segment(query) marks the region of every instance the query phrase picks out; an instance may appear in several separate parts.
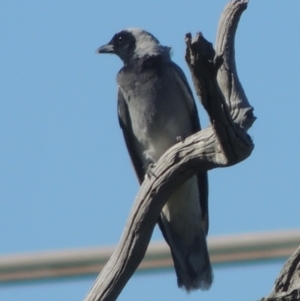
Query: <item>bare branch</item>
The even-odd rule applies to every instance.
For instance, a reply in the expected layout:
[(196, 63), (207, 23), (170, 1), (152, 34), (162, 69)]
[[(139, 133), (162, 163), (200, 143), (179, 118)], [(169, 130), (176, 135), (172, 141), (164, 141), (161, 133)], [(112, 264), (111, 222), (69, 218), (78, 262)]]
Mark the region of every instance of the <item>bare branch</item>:
[[(250, 105), (238, 78), (235, 62), (235, 57), (234, 40), (238, 22), (242, 13), (247, 7), (248, 1), (244, 1), (232, 0), (225, 8), (220, 18), (217, 36), (216, 49), (216, 53), (211, 44), (199, 32), (192, 41), (190, 33), (186, 37), (187, 48), (186, 55), (186, 60), (190, 69), (196, 90), (201, 99), (202, 104), (208, 113), (215, 132), (219, 140), (218, 147), (221, 148), (228, 161), (226, 165), (236, 164), (241, 160), (245, 159), (246, 153), (250, 150), (249, 146), (250, 140), (245, 134), (245, 130), (249, 129), (255, 120), (253, 113), (253, 109)], [(246, 144), (244, 145), (233, 145), (236, 143)], [(238, 141), (235, 136), (240, 136)]]
[(216, 52), (218, 55), (222, 55), (224, 61), (219, 70), (217, 76), (218, 83), (223, 94), (234, 122), (238, 124), (243, 128), (247, 130), (251, 127), (256, 118), (253, 114), (253, 109), (250, 105), (238, 77), (235, 60), (235, 54), (234, 43), (235, 35), (239, 20), (243, 11), (247, 8), (248, 2), (247, 0), (238, 1), (236, 0), (232, 0), (225, 8), (219, 22), (216, 44)]
[(261, 301), (300, 301), (300, 246), (295, 252), (288, 260), (285, 264), (278, 277), (276, 281), (273, 289), (269, 296), (260, 300)]
[[(176, 188), (198, 172), (231, 165), (238, 163), (247, 158), (251, 153), (254, 147), (252, 141), (246, 131), (256, 118), (247, 112), (252, 112), (238, 79), (235, 68), (234, 57), (234, 37), (239, 17), (245, 8), (246, 2), (242, 1), (231, 1), (225, 9), (221, 17), (221, 23), (227, 30), (219, 29), (217, 45), (222, 54), (215, 57), (215, 53), (211, 45), (199, 34), (193, 41), (190, 35), (186, 36), (187, 48), (187, 61), (191, 70), (197, 92), (201, 97), (203, 105), (210, 117), (212, 125), (179, 143), (174, 146), (165, 153), (152, 170), (153, 176), (144, 180), (135, 201), (121, 239), (115, 251), (97, 279), (93, 287), (84, 301), (112, 301), (116, 299), (136, 269), (143, 258), (159, 215), (163, 207)], [(223, 72), (228, 79), (229, 86), (222, 82), (228, 83), (223, 78)]]

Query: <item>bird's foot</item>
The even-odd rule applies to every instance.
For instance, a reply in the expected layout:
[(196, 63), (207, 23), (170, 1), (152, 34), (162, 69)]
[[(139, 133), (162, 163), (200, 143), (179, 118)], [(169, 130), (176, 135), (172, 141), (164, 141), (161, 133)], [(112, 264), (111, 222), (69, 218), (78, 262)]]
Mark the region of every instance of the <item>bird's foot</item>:
[(185, 139), (185, 138), (181, 136), (177, 136), (176, 139), (177, 142), (182, 142), (183, 143)]
[(156, 179), (157, 177), (154, 173), (152, 169), (155, 167), (155, 163), (151, 162), (152, 163), (149, 163), (146, 173), (148, 178), (151, 179), (151, 176), (155, 177)]

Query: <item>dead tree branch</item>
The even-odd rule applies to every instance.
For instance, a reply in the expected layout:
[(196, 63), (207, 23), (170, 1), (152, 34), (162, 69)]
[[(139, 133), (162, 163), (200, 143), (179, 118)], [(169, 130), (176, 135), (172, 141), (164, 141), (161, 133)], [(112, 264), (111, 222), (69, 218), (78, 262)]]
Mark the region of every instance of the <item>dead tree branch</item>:
[(234, 41), (235, 33), (241, 13), (247, 8), (247, 1), (234, 0), (228, 4), (222, 14), (217, 36), (216, 55), (212, 45), (199, 34), (192, 40), (190, 33), (186, 37), (187, 49), (186, 58), (192, 74), (197, 93), (201, 97), (202, 103), (211, 120), (211, 126), (180, 142), (167, 151), (160, 159), (152, 171), (155, 176), (148, 178), (143, 182), (136, 198), (121, 239), (111, 258), (98, 277), (94, 285), (86, 297), (84, 301), (112, 301), (116, 299), (140, 263), (144, 256), (159, 215), (167, 199), (171, 196), (175, 189), (197, 173), (215, 168), (233, 165), (238, 163), (250, 156), (254, 146), (250, 137), (246, 132), (255, 119), (252, 113), (253, 109), (249, 104), (238, 78), (235, 66), (234, 51)]
[(300, 301), (300, 246), (292, 256), (288, 259), (275, 282), (275, 286), (269, 296), (260, 300), (261, 301)]

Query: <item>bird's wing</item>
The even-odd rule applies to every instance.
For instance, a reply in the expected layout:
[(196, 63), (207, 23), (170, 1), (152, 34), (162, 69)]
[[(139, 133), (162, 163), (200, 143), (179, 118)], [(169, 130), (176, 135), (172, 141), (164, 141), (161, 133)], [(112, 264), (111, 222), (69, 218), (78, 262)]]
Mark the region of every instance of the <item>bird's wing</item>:
[[(180, 89), (188, 107), (190, 113), (192, 125), (193, 133), (195, 133), (201, 130), (199, 118), (197, 109), (196, 105), (191, 89), (189, 85), (186, 77), (180, 67), (173, 62), (171, 62), (171, 68), (173, 72), (176, 81)], [(202, 215), (202, 220), (204, 228), (205, 233), (207, 234), (209, 226), (208, 203), (208, 179), (207, 172), (202, 172), (197, 174), (199, 190), (200, 198), (200, 203)]]
[(172, 70), (178, 85), (180, 89), (188, 107), (189, 112), (190, 112), (193, 130), (193, 134), (201, 130), (201, 128), (197, 109), (195, 101), (193, 95), (192, 91), (189, 85), (186, 77), (184, 73), (180, 67), (176, 64), (173, 62), (171, 62), (171, 70)]
[(122, 129), (125, 141), (129, 154), (137, 176), (140, 184), (141, 183), (142, 183), (144, 179), (144, 174), (145, 174), (142, 161), (141, 160), (134, 147), (135, 143), (134, 144), (134, 140), (131, 122), (129, 116), (129, 114), (128, 107), (121, 90), (119, 86), (118, 93), (118, 114), (119, 122), (121, 129)]

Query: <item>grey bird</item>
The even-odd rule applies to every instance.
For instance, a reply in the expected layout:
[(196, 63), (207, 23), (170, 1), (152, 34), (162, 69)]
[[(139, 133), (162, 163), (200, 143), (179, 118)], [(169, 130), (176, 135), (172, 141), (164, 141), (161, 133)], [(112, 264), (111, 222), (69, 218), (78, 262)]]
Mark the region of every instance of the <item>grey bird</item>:
[[(118, 92), (118, 112), (119, 122), (123, 132), (127, 148), (140, 183), (142, 183), (151, 165), (158, 161), (161, 156), (172, 146), (178, 142), (178, 136), (182, 140), (200, 130), (200, 123), (193, 95), (183, 71), (170, 58), (170, 47), (162, 46), (153, 35), (143, 30), (135, 28), (129, 28), (114, 35), (109, 43), (97, 49), (96, 53), (112, 53), (118, 55), (125, 64), (117, 74)], [(202, 172), (193, 177), (176, 190), (163, 208), (159, 218), (158, 223), (165, 239), (170, 247), (178, 280), (178, 286), (187, 290), (206, 289), (210, 287), (213, 278), (211, 265), (207, 248), (206, 237), (208, 230), (208, 181), (206, 172)]]

